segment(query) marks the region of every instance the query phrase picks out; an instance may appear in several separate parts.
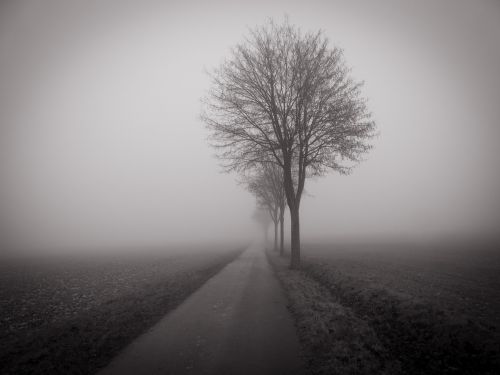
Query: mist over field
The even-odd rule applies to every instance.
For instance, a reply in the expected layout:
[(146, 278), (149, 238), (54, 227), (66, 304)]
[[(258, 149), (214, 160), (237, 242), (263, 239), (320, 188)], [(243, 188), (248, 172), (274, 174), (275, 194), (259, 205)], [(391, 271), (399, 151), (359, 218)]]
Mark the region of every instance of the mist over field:
[(78, 374), (121, 375), (134, 374), (445, 375), (496, 375), (500, 366), (500, 78), (500, 3), (496, 0), (379, 0), (244, 1), (144, 0), (2, 0), (0, 8), (0, 374)]
[(285, 15), (304, 30), (323, 29), (331, 42), (342, 48), (353, 75), (365, 81), (364, 91), (379, 131), (372, 151), (351, 176), (330, 175), (307, 182), (301, 222), (302, 238), (312, 240), (426, 240), (434, 238), (498, 238), (500, 219), (499, 135), (500, 59), (500, 8), (495, 1), (377, 2), (312, 1), (306, 8), (299, 2), (242, 2), (144, 1), (70, 2), (50, 0), (46, 1), (3, 1), (0, 7), (0, 219), (1, 251), (57, 249), (64, 251), (147, 248), (175, 245), (251, 241), (256, 233), (251, 217), (255, 199), (237, 184), (233, 175), (223, 174), (206, 141), (208, 133), (200, 119), (200, 99), (210, 87), (206, 71), (219, 64), (250, 28), (271, 17), (281, 18)]

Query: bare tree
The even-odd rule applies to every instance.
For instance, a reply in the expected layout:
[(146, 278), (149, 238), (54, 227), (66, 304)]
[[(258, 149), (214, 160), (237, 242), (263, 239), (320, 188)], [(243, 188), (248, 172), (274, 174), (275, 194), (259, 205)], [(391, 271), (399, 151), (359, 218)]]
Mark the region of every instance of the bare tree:
[(257, 204), (257, 206), (255, 210), (252, 215), (253, 220), (260, 226), (263, 232), (263, 239), (267, 248), (268, 238), (268, 231), (269, 225), (271, 221), (271, 218), (267, 209)]
[(244, 171), (271, 160), (283, 169), (284, 186), (291, 217), (291, 268), (298, 268), (300, 264), (300, 245), (299, 210), (306, 177), (322, 175), (332, 169), (346, 175), (371, 146), (367, 141), (374, 135), (375, 124), (372, 120), (360, 91), (362, 84), (351, 80), (349, 71), (344, 62), (342, 50), (336, 47), (329, 48), (328, 41), (321, 31), (316, 33), (305, 33), (285, 20), (280, 26), (271, 21), (251, 31), (245, 41), (232, 49), (231, 57), (211, 73), (212, 83), (211, 89), (204, 101), (205, 105), (202, 117), (211, 131), (212, 144), (219, 150), (218, 154), (227, 170)]
[(247, 189), (256, 197), (258, 205), (267, 209), (274, 224), (274, 250), (278, 251), (278, 227), (280, 227), (280, 254), (283, 255), (284, 251), (284, 215), (286, 203), (286, 199), (284, 190), (283, 175), (282, 168), (276, 164), (270, 163), (266, 163), (259, 166), (249, 174), (244, 175), (243, 182)]

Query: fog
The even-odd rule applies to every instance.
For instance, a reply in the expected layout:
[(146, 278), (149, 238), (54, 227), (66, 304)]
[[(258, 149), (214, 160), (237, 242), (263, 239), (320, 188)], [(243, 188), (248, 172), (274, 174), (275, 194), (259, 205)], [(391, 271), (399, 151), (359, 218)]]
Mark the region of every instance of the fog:
[(2, 1), (0, 8), (0, 232), (2, 249), (117, 249), (197, 243), (247, 242), (256, 234), (251, 218), (256, 202), (236, 181), (235, 175), (223, 174), (207, 142), (208, 133), (200, 119), (200, 100), (210, 85), (205, 70), (215, 67), (228, 55), (231, 47), (243, 39), (249, 28), (264, 23), (269, 16), (280, 20), (284, 15), (305, 30), (323, 30), (333, 44), (343, 48), (354, 78), (365, 81), (364, 92), (380, 132), (373, 149), (349, 177), (333, 174), (307, 182), (301, 209), (302, 238), (320, 240), (374, 238), (497, 237), (500, 227), (499, 129), (500, 67), (500, 3), (493, 1), (348, 1), (273, 2), (111, 1), (46, 1)]

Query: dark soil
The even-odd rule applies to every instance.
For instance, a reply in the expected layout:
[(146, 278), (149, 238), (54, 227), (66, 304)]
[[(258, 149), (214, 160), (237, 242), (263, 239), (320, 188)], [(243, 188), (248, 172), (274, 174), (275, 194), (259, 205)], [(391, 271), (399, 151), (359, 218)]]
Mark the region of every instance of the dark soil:
[(0, 327), (2, 334), (0, 349), (0, 374), (91, 374), (107, 364), (121, 349), (146, 330), (203, 284), (229, 262), (241, 253), (241, 249), (232, 251), (203, 252), (162, 256), (131, 257), (111, 260), (61, 261), (26, 263), (5, 263), (1, 265), (0, 301), (2, 306), (0, 313)]

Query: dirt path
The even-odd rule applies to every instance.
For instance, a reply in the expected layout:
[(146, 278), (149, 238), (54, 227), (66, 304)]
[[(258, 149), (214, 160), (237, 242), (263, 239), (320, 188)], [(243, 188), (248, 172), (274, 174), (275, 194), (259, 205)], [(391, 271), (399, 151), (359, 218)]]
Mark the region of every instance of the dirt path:
[(284, 374), (290, 375), (302, 373), (298, 343), (292, 320), (286, 308), (286, 300), (279, 284), (273, 273), (262, 249), (252, 246), (215, 276), (176, 309), (166, 316), (156, 325), (130, 345), (103, 370), (99, 375), (122, 374)]

